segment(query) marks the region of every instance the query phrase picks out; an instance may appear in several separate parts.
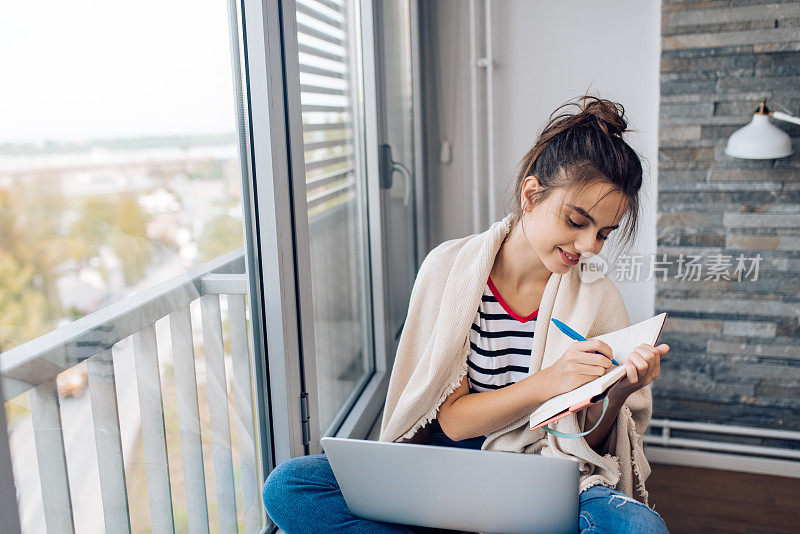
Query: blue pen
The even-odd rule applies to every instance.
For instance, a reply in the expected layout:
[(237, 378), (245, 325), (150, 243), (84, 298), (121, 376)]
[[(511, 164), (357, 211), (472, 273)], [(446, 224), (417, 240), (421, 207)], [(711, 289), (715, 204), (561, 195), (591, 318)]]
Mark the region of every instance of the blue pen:
[[(560, 330), (571, 338), (578, 341), (586, 341), (586, 339), (581, 335), (562, 322), (552, 317), (551, 320)], [(621, 365), (612, 357), (611, 359), (612, 363), (616, 365)], [(603, 354), (599, 352), (593, 351), (599, 354)]]

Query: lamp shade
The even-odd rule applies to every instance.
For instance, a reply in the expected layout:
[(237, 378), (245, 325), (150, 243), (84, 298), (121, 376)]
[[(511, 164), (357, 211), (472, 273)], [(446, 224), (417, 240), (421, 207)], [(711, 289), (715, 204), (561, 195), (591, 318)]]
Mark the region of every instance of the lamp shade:
[(792, 154), (791, 139), (784, 131), (772, 124), (767, 114), (755, 113), (751, 123), (733, 133), (729, 139), (724, 152), (730, 156), (747, 159), (766, 159), (787, 157)]

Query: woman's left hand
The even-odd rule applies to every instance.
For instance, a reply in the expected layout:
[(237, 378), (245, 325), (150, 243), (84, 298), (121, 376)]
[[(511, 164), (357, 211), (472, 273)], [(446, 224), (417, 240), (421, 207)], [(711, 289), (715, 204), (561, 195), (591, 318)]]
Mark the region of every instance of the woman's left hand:
[(647, 344), (640, 344), (623, 364), (627, 372), (627, 376), (611, 389), (609, 393), (610, 399), (615, 397), (625, 399), (631, 394), (649, 384), (660, 375), (660, 358), (668, 352), (670, 347), (666, 344), (662, 344), (657, 347)]

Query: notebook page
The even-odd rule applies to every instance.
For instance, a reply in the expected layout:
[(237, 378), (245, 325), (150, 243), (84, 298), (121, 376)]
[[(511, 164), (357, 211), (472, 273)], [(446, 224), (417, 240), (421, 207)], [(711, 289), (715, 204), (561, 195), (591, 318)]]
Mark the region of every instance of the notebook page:
[(629, 354), (634, 351), (637, 346), (644, 343), (654, 345), (657, 340), (663, 326), (667, 313), (662, 313), (649, 319), (623, 329), (597, 336), (590, 339), (598, 339), (606, 343), (612, 349), (614, 358), (621, 364), (628, 359)]

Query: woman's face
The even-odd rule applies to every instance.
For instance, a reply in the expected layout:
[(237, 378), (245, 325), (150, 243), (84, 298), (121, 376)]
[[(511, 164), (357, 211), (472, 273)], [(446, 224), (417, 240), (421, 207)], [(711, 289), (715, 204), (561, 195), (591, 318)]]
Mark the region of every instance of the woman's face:
[[(606, 183), (598, 181), (579, 192), (575, 189), (559, 188), (553, 191), (547, 199), (534, 207), (527, 205), (521, 219), (523, 234), (550, 272), (563, 274), (576, 265), (581, 254), (595, 255), (600, 252), (607, 237), (618, 225), (628, 205), (624, 195)], [(520, 200), (521, 204), (540, 186), (536, 177), (530, 176), (525, 179)]]

